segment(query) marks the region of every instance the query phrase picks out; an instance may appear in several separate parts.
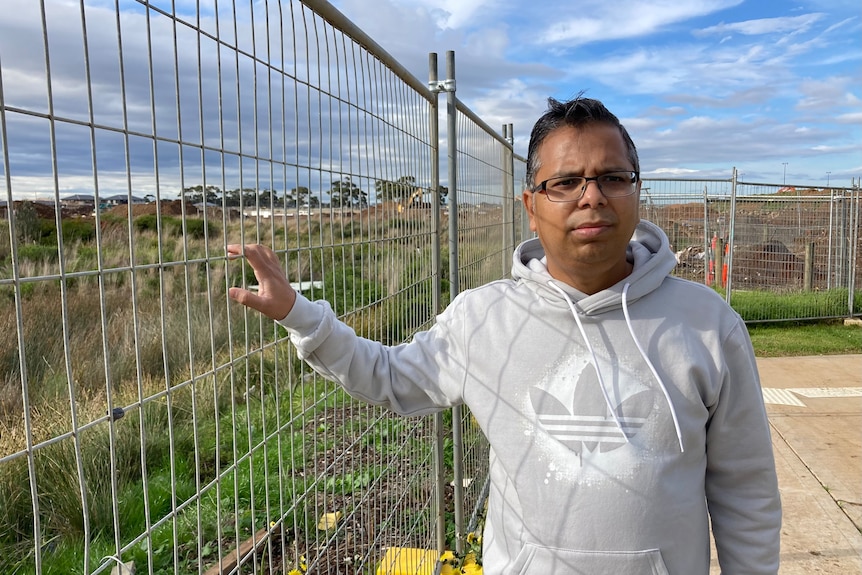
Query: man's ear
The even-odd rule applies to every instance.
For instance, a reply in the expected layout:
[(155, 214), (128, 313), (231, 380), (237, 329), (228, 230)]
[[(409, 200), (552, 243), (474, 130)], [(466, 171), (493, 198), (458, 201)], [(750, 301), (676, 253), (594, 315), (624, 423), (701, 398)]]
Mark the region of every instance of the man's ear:
[(531, 231), (536, 231), (534, 217), (535, 219), (535, 192), (525, 189), (522, 194), (522, 199), (526, 213), (528, 217)]

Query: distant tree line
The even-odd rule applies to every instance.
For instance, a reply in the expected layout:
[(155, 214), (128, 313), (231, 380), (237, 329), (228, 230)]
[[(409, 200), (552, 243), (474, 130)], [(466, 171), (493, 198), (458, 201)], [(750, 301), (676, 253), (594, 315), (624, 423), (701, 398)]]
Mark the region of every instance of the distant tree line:
[[(301, 186), (295, 187), (281, 195), (275, 190), (268, 189), (240, 188), (225, 191), (217, 186), (206, 186), (198, 185), (184, 188), (182, 192), (183, 200), (193, 204), (208, 203), (230, 207), (252, 206), (297, 207), (320, 207), (322, 194), (313, 194), (307, 187)], [(377, 201), (392, 201), (408, 207), (429, 203), (431, 190), (417, 185), (415, 176), (402, 176), (395, 180), (376, 180), (374, 186)], [(348, 177), (332, 182), (330, 188), (324, 193), (330, 197), (329, 205), (335, 207), (363, 208), (368, 206), (368, 194)], [(448, 188), (440, 185), (440, 203), (444, 204), (448, 195)]]

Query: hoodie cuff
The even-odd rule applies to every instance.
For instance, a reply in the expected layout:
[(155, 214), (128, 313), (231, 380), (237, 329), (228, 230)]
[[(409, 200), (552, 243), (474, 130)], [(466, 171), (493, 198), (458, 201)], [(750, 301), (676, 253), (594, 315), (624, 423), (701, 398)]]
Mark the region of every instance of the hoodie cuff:
[(290, 331), (299, 334), (308, 333), (312, 331), (319, 325), (324, 313), (324, 309), (297, 292), (295, 302), (290, 312), (282, 319), (276, 322)]
[(336, 323), (328, 302), (324, 300), (312, 302), (297, 292), (297, 297), (293, 307), (286, 317), (276, 323), (287, 329), (291, 341), (296, 348), (300, 358), (305, 359), (315, 352), (320, 345), (329, 337)]

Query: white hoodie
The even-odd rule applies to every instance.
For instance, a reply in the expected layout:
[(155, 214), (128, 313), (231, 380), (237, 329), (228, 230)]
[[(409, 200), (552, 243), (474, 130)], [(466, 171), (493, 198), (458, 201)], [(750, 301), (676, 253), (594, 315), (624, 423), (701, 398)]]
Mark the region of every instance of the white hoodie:
[(634, 271), (620, 283), (589, 297), (548, 275), (541, 245), (536, 238), (522, 243), (514, 253), (513, 277), (461, 293), (438, 318), (431, 330), (417, 334), (410, 343), (393, 347), (356, 337), (352, 329), (337, 320), (326, 302), (310, 302), (301, 296), (283, 321), (301, 357), (323, 376), (341, 383), (351, 395), (406, 415), (424, 414), (460, 403), (467, 405), (489, 440), (491, 486), (484, 534), (483, 565), (485, 575), (548, 574), (707, 575), (709, 571), (709, 522), (711, 518), (722, 574), (777, 574), (781, 513), (770, 435), (752, 348), (743, 321), (715, 292), (704, 286), (667, 275), (676, 263), (663, 231), (642, 220), (627, 251)]

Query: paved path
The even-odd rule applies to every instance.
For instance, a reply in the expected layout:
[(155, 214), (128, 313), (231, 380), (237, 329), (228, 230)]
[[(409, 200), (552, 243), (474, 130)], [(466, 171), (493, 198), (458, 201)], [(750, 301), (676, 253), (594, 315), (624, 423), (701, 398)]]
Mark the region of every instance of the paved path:
[[(757, 359), (770, 421), (783, 509), (782, 545), (780, 575), (862, 575), (862, 431), (862, 355)], [(719, 574), (717, 563), (713, 557), (712, 575)]]

